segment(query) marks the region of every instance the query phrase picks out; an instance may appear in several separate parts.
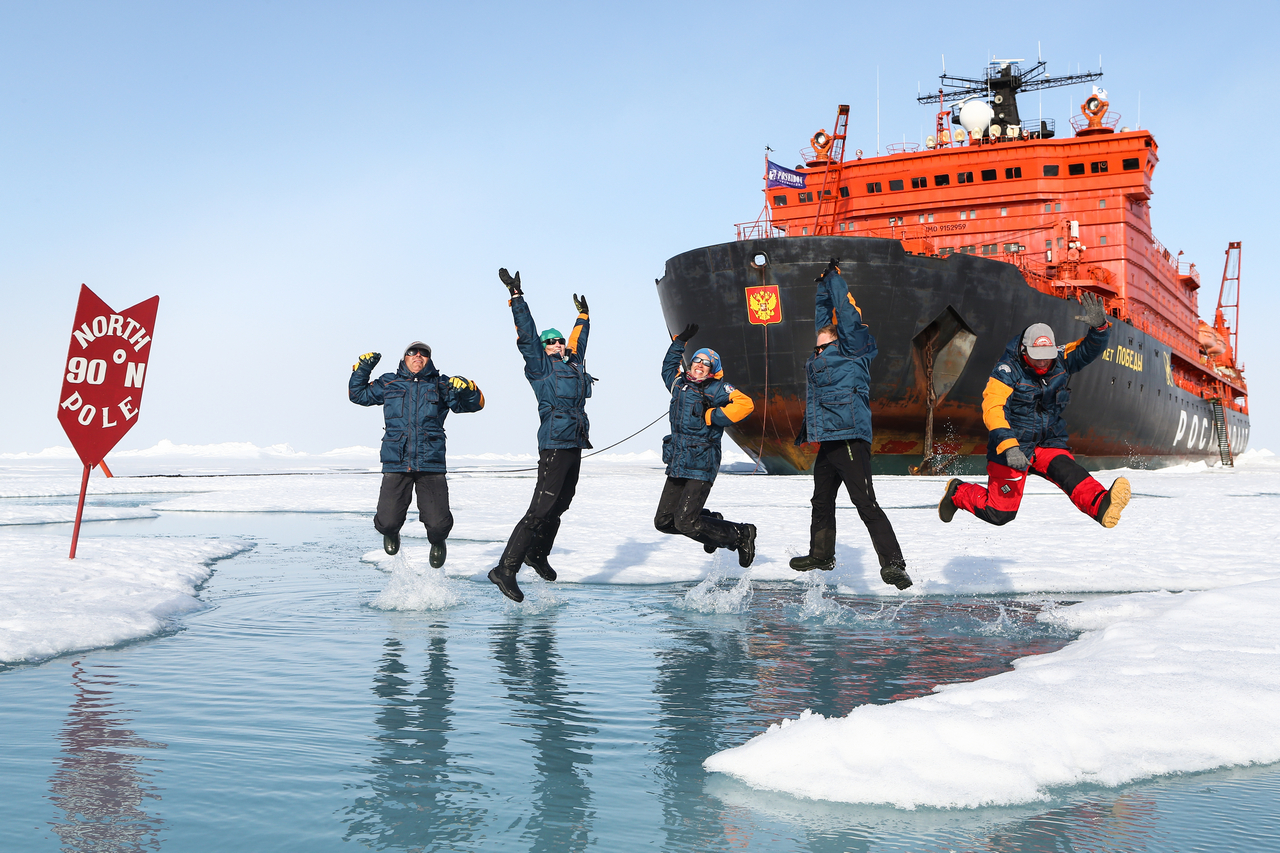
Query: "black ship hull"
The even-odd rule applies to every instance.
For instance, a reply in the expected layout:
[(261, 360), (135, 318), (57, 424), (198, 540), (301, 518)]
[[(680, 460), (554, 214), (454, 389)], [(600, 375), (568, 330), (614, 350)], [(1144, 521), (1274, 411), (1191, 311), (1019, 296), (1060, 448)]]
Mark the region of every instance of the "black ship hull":
[[(796, 473), (812, 467), (811, 450), (792, 446), (804, 414), (805, 364), (814, 344), (815, 278), (833, 257), (840, 259), (841, 271), (878, 342), (879, 352), (870, 369), (876, 471), (901, 474), (924, 461), (926, 426), (932, 406), (932, 464), (953, 472), (975, 472), (984, 469), (987, 431), (981, 416), (981, 399), (989, 374), (1011, 338), (1032, 322), (1048, 322), (1062, 343), (1082, 337), (1088, 329), (1075, 318), (1080, 304), (1030, 288), (1016, 266), (960, 253), (944, 258), (908, 254), (898, 240), (820, 236), (737, 241), (689, 251), (669, 259), (657, 288), (667, 327), (674, 332), (693, 322), (701, 326), (696, 343), (719, 351), (727, 379), (750, 396), (757, 407), (752, 416), (728, 431), (737, 444), (770, 473)], [(1126, 323), (1115, 320), (1107, 352), (1071, 381), (1072, 398), (1065, 415), (1073, 451), (1087, 467), (1160, 466), (1192, 460), (1215, 461), (1220, 454), (1214, 404), (1182, 389), (1173, 381), (1171, 347)], [(752, 324), (746, 291), (763, 285), (777, 287), (782, 321), (768, 325)], [(1249, 417), (1226, 407), (1221, 415), (1233, 454), (1248, 448)]]

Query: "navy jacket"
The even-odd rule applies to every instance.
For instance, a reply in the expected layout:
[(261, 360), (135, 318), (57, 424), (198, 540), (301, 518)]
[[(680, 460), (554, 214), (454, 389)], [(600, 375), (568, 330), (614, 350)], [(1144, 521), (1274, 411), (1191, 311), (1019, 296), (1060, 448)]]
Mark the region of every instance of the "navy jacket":
[(820, 353), (810, 357), (806, 364), (807, 387), (805, 421), (795, 443), (859, 439), (872, 442), (871, 412), (869, 402), (869, 368), (878, 351), (875, 339), (865, 324), (843, 278), (833, 270), (825, 273), (817, 288), (815, 314), (815, 334), (835, 319), (837, 340)]
[(585, 353), (589, 331), (589, 318), (587, 314), (579, 314), (566, 346), (567, 359), (553, 358), (545, 353), (527, 304), (521, 295), (510, 300), (518, 336), (517, 346), (525, 361), (525, 375), (532, 387), (537, 400), (540, 422), (538, 433), (538, 449), (591, 448), (588, 419), (585, 410), (585, 400), (591, 396), (593, 379), (585, 370)]
[(681, 365), (686, 342), (674, 339), (662, 363), (662, 377), (672, 396), (669, 415), (671, 432), (663, 441), (663, 459), (668, 477), (695, 479), (715, 482), (722, 455), (721, 444), (724, 428), (749, 416), (753, 410), (753, 404), (749, 397), (723, 380), (723, 370), (718, 370), (700, 383), (690, 380)]
[(402, 360), (395, 373), (387, 373), (370, 382), (369, 378), (373, 367), (357, 366), (349, 381), (349, 398), (354, 403), (365, 406), (383, 405), (385, 424), (380, 456), (383, 473), (405, 472), (445, 473), (446, 468), (445, 454), (446, 438), (443, 423), (449, 412), (476, 412), (484, 407), (483, 393), (477, 388), (454, 389), (449, 377), (439, 372), (430, 359), (418, 374), (411, 373)]
[(987, 460), (1007, 464), (1005, 453), (1017, 445), (1030, 460), (1036, 447), (1067, 448), (1067, 431), (1062, 415), (1070, 396), (1069, 380), (1071, 376), (1093, 361), (1104, 351), (1110, 332), (1110, 323), (1103, 328), (1090, 330), (1084, 338), (1059, 347), (1059, 354), (1045, 376), (1037, 374), (1027, 366), (1021, 356), (1022, 331), (1012, 339), (992, 372), (983, 395), (983, 419), (989, 430)]

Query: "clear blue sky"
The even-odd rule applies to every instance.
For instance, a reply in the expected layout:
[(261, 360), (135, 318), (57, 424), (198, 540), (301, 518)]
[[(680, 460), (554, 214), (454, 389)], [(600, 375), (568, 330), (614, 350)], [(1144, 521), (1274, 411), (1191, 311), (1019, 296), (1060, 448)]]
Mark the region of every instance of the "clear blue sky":
[[(441, 370), (474, 378), (487, 393), (486, 411), (449, 419), (453, 453), (535, 451), (536, 417), (496, 268), (521, 269), (536, 322), (569, 329), (574, 292), (588, 294), (594, 316), (589, 366), (601, 379), (589, 408), (597, 447), (627, 434), (666, 409), (658, 368), (668, 339), (652, 284), (671, 254), (733, 238), (732, 223), (755, 218), (762, 202), (759, 177), (765, 144), (787, 165), (816, 129), (831, 126), (837, 103), (851, 103), (850, 147), (875, 151), (877, 79), (881, 144), (929, 133), (933, 110), (915, 104), (917, 89), (935, 88), (943, 54), (951, 72), (977, 76), (988, 56), (1049, 59), (1051, 74), (1103, 66), (1113, 111), (1151, 130), (1161, 146), (1151, 214), (1157, 238), (1203, 270), (1202, 314), (1212, 314), (1227, 241), (1244, 241), (1241, 348), (1250, 382), (1254, 446), (1280, 451), (1280, 359), (1270, 345), (1280, 309), (1270, 236), (1279, 187), (1270, 140), (1277, 4), (1081, 4), (1059, 8), (1014, 5), (675, 3), (620, 4), (234, 3), (6, 3), (0, 6), (0, 300), (4, 318), (0, 357), (17, 380), (0, 419), (0, 452), (33, 451), (67, 441), (54, 417), (76, 295), (82, 281), (116, 308), (161, 295), (142, 418), (119, 448), (149, 447), (158, 441), (286, 443), (310, 453), (380, 440), (381, 414), (348, 403), (345, 386), (356, 355), (381, 350), (388, 370), (412, 339), (430, 342)], [(1042, 111), (1064, 125), (1087, 91), (1045, 91)], [(629, 449), (656, 447), (662, 433), (655, 428)], [(1033, 116), (1042, 104), (1034, 93), (1021, 104)]]

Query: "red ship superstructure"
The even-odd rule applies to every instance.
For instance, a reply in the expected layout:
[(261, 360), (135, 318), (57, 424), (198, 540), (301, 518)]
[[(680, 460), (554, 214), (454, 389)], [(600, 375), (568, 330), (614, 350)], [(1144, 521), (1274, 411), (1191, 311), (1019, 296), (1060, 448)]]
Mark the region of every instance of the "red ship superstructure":
[(1169, 346), (1172, 380), (1185, 391), (1247, 415), (1247, 387), (1235, 354), (1240, 243), (1230, 243), (1213, 325), (1199, 319), (1200, 272), (1155, 239), (1151, 224), (1152, 177), (1159, 161), (1157, 141), (1149, 131), (1121, 126), (1103, 91), (1096, 87), (1071, 122), (1073, 135), (1058, 139), (1052, 119), (1021, 120), (1015, 98), (1019, 91), (1087, 82), (1102, 76), (1098, 72), (1055, 78), (1045, 76), (1042, 61), (1024, 73), (1016, 61), (993, 62), (982, 80), (944, 75), (937, 95), (920, 99), (939, 106), (935, 130), (923, 144), (892, 143), (884, 156), (845, 155), (848, 107), (840, 106), (833, 132), (818, 131), (795, 170), (777, 170), (804, 176), (802, 190), (768, 181), (766, 211), (759, 221), (738, 226), (739, 240), (784, 236), (892, 237), (910, 254), (942, 258), (960, 252), (1015, 264), (1031, 288), (1066, 299), (1087, 291), (1102, 296), (1109, 313)]

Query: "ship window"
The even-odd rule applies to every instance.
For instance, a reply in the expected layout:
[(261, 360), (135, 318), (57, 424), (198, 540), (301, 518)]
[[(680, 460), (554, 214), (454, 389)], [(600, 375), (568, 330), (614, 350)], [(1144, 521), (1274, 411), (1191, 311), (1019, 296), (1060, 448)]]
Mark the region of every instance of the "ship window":
[(925, 188), (928, 186), (927, 177), (912, 177), (912, 183), (913, 189)]
[(975, 219), (977, 218), (977, 214), (976, 210), (970, 210), (969, 213), (969, 218), (971, 219)]
[(813, 200), (813, 192), (812, 191), (808, 192), (797, 193), (797, 199), (799, 203), (812, 202)]
[(1007, 214), (1007, 208), (1003, 206), (1000, 210), (1000, 215), (1002, 216), (1006, 216)]
[(841, 222), (840, 224), (839, 222), (839, 230), (841, 231), (845, 231), (846, 229), (846, 224), (845, 222)]
[(992, 181), (997, 180), (997, 170), (993, 169), (981, 170), (981, 179), (984, 181)]
[(1126, 158), (1122, 160), (1122, 168), (1125, 170), (1136, 170), (1140, 168), (1140, 162), (1139, 158)]
[(1043, 176), (1048, 177), (1056, 177), (1059, 173), (1059, 165), (1055, 164), (1051, 165), (1043, 165)]
[(1052, 240), (1048, 238), (1045, 242), (1045, 246), (1046, 250), (1052, 249)]
[(831, 193), (831, 190), (827, 189), (826, 189), (822, 191), (822, 196), (825, 197), (830, 197)]
[(925, 215), (923, 214), (919, 214), (918, 217), (918, 223), (924, 223), (925, 221)]
[(1057, 241), (1057, 247), (1059, 248), (1063, 248), (1063, 246), (1064, 238), (1058, 236)]
[(1047, 203), (1045, 205), (1044, 212), (1048, 213), (1051, 212), (1051, 204)]
[(840, 186), (839, 191), (841, 198), (847, 198), (851, 195), (847, 186)]
[(1100, 198), (1098, 208), (1102, 209), (1106, 208), (1106, 201), (1105, 199), (1101, 199)]
[(997, 244), (984, 244), (982, 247), (982, 255), (993, 255), (997, 253)]
[(904, 181), (900, 179), (896, 180), (891, 180), (889, 183), (890, 191), (900, 191), (904, 189)]
[(878, 193), (882, 191), (880, 182), (869, 182), (866, 184), (867, 192), (870, 193)]
[(942, 257), (946, 257), (954, 253), (954, 248), (950, 247), (944, 247), (940, 249), (940, 254)]
[(1005, 179), (1014, 179), (1022, 177), (1022, 171), (1020, 166), (1005, 169)]
[(962, 210), (959, 215), (961, 220), (965, 220), (967, 217), (967, 212)]
[(1025, 246), (1019, 243), (1007, 243), (1003, 245), (1003, 251), (1007, 253), (1017, 253), (1025, 250)]
[(1102, 173), (1106, 173), (1108, 170), (1108, 161), (1097, 161), (1091, 162), (1090, 166), (1091, 172), (1095, 174)]
[(973, 183), (973, 172), (959, 172), (957, 175), (957, 183)]
[(787, 197), (785, 194), (773, 196), (773, 201), (774, 205), (779, 206), (785, 206), (787, 203)]
[(1104, 235), (1099, 237), (1099, 245), (1107, 245), (1107, 237)]
[(975, 246), (961, 246), (958, 251), (965, 254), (975, 254)]
[(808, 227), (807, 226), (802, 228), (802, 235), (808, 235), (809, 231)]
[(1083, 163), (1068, 164), (1068, 171), (1069, 175), (1081, 175), (1085, 174), (1085, 168)]
[(1060, 212), (1061, 210), (1061, 203), (1055, 203), (1054, 206), (1054, 211), (1056, 212)]
[(934, 215), (933, 213), (929, 213), (927, 217), (927, 221), (931, 223), (934, 221)]
[(947, 186), (950, 182), (950, 177), (948, 174), (934, 175), (934, 186)]

